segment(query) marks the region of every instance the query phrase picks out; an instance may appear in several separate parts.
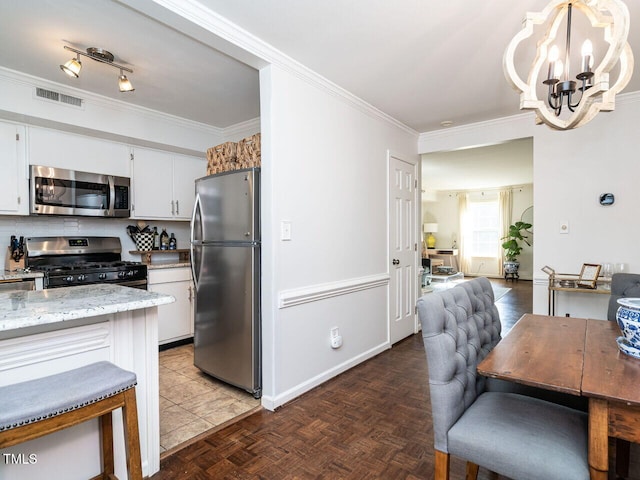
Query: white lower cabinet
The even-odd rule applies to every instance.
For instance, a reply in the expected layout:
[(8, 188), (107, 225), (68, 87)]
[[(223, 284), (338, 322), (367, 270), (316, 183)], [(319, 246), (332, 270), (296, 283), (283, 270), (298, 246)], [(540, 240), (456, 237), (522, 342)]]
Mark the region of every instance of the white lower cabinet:
[(194, 291), (191, 276), (191, 271), (189, 267), (150, 269), (148, 275), (148, 290), (173, 296), (176, 300), (175, 303), (164, 305), (158, 308), (158, 336), (160, 345), (192, 337), (194, 330)]

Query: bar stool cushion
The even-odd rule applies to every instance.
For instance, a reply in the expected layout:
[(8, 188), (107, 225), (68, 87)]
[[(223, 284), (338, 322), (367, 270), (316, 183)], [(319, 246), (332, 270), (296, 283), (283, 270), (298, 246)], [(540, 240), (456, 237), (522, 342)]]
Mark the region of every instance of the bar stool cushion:
[(137, 382), (135, 373), (122, 369), (107, 361), (101, 361), (61, 373), (16, 384), (0, 387), (0, 397), (2, 405), (0, 409), (0, 431), (6, 430), (62, 414), (88, 405), (112, 396), (135, 386)]

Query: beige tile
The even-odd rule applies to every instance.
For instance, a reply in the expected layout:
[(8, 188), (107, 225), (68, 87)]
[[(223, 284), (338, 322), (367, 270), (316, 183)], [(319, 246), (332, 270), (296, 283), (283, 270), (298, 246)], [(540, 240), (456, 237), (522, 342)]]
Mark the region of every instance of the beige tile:
[(164, 410), (162, 418), (160, 422), (160, 435), (162, 436), (187, 424), (198, 420), (197, 416), (189, 412), (178, 405), (174, 405)]
[(224, 409), (231, 404), (237, 402), (235, 399), (218, 390), (213, 390), (194, 398), (181, 404), (181, 407), (199, 417), (203, 418), (211, 414), (216, 411)]
[(160, 405), (161, 450), (166, 451), (214, 427), (232, 419), (260, 405), (260, 400), (254, 399), (252, 395), (238, 388), (229, 385), (204, 373), (193, 365), (193, 345), (189, 344), (160, 352), (160, 386), (161, 390)]
[(166, 398), (161, 395), (160, 394), (159, 401), (159, 408), (161, 417), (162, 419), (163, 410), (165, 410), (172, 406), (176, 405), (175, 404)]
[(228, 405), (221, 406), (214, 411), (210, 414), (202, 417), (207, 421), (215, 425), (218, 425), (234, 418), (239, 415), (248, 411), (247, 406), (241, 403), (236, 401), (228, 404)]
[(159, 377), (159, 386), (160, 394), (169, 398), (165, 393), (170, 389), (174, 388), (178, 385), (183, 384), (189, 382), (193, 382), (189, 378), (176, 372), (168, 371)]
[(167, 450), (172, 448), (214, 427), (215, 426), (206, 421), (201, 419), (198, 419), (190, 423), (184, 425), (164, 435), (161, 435), (160, 442), (161, 447)]
[(169, 400), (176, 404), (181, 404), (198, 396), (205, 394), (210, 391), (206, 386), (193, 380), (190, 380), (171, 386), (161, 390), (161, 394)]

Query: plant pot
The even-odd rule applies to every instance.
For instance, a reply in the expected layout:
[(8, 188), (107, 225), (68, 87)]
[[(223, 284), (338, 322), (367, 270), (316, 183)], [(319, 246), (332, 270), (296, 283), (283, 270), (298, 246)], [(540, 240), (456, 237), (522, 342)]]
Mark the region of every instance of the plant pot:
[(519, 278), (518, 272), (520, 263), (516, 261), (504, 261), (503, 265), (504, 271), (504, 276), (506, 281), (508, 278), (517, 279)]
[(518, 272), (520, 263), (516, 261), (505, 261), (503, 264), (505, 273), (513, 274)]

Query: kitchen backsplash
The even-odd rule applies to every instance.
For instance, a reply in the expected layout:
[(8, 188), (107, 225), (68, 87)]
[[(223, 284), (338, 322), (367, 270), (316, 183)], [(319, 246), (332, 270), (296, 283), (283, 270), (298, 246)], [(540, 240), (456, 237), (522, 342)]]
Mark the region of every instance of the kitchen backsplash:
[[(131, 224), (135, 224), (138, 220), (128, 219), (98, 219), (87, 217), (74, 217), (36, 216), (23, 217), (19, 216), (0, 216), (0, 245), (5, 248), (9, 246), (11, 235), (28, 237), (39, 236), (119, 236), (122, 244), (122, 258), (126, 260), (139, 261), (141, 256), (129, 254), (129, 250), (136, 250), (135, 244), (127, 234), (126, 227)], [(168, 233), (175, 233), (178, 249), (188, 248), (190, 232), (189, 222), (181, 222), (157, 220), (148, 220), (147, 222), (152, 228), (157, 225), (159, 232), (165, 227)], [(4, 262), (4, 252), (0, 258), (0, 262)]]

